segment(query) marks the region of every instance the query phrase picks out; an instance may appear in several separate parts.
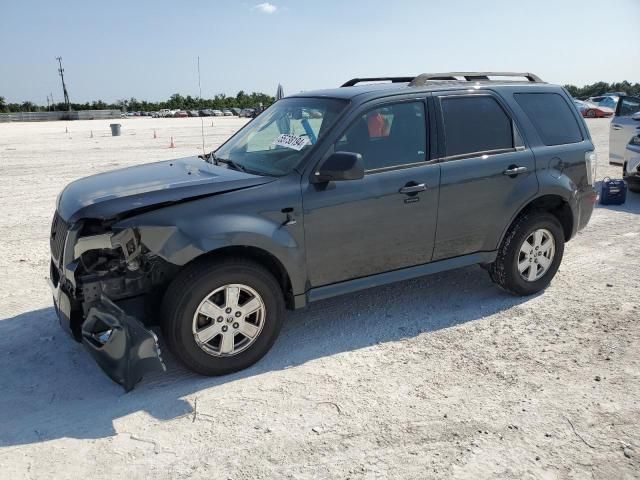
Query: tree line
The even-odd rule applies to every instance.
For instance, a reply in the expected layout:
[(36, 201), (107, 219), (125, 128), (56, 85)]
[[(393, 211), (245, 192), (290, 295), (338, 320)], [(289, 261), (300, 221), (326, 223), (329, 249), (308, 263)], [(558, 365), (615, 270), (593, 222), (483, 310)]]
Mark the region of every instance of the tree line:
[(640, 96), (640, 83), (631, 83), (627, 81), (610, 83), (602, 82), (597, 82), (593, 84), (580, 87), (572, 85), (563, 85), (574, 98), (583, 99), (604, 94), (610, 92), (624, 92), (628, 95), (633, 96)]
[[(170, 96), (167, 101), (151, 102), (134, 98), (117, 100), (113, 103), (107, 103), (101, 100), (83, 103), (71, 103), (70, 106), (72, 111), (91, 110), (102, 110), (106, 109), (128, 111), (157, 111), (161, 109), (167, 109), (196, 110), (208, 108), (212, 109), (239, 108), (253, 108), (259, 105), (267, 106), (276, 101), (274, 97), (263, 93), (255, 92), (249, 94), (240, 90), (235, 97), (220, 94), (208, 99), (194, 97), (190, 95), (184, 96), (177, 93)], [(4, 97), (0, 95), (0, 112), (8, 113), (15, 112), (28, 112), (53, 110), (62, 111), (66, 110), (65, 104), (61, 102), (46, 106), (38, 105), (29, 101), (18, 103), (7, 103)]]
[[(268, 106), (275, 101), (275, 97), (262, 93), (254, 92), (249, 94), (240, 90), (235, 97), (219, 94), (209, 99), (200, 99), (191, 95), (183, 96), (177, 93), (172, 95), (167, 101), (157, 102), (150, 102), (134, 98), (117, 100), (113, 103), (107, 103), (101, 100), (83, 103), (71, 103), (71, 111), (108, 109), (127, 111), (157, 111), (161, 109), (179, 109), (184, 110), (208, 108), (213, 109), (222, 109), (234, 107), (241, 108), (252, 108), (259, 105)], [(640, 83), (631, 83), (627, 81), (610, 83), (600, 82), (580, 87), (573, 85), (563, 85), (574, 98), (584, 99), (589, 97), (601, 95), (608, 92), (624, 92), (628, 95), (635, 96), (640, 96)], [(64, 103), (58, 103), (48, 106), (37, 105), (29, 101), (18, 103), (7, 103), (4, 97), (0, 96), (0, 112), (21, 112), (55, 110), (66, 110)]]

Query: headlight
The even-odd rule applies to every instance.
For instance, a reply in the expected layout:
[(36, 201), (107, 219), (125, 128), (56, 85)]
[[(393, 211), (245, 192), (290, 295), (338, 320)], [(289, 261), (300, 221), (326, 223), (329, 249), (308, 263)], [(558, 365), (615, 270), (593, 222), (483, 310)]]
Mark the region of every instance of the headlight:
[(585, 159), (587, 174), (587, 181), (589, 185), (593, 185), (596, 177), (597, 155), (595, 151), (587, 151), (585, 154)]

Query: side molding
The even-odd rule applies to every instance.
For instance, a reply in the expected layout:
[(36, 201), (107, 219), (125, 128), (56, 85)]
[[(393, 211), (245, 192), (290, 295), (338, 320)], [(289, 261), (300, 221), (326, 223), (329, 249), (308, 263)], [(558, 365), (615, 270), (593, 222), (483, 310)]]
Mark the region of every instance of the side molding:
[[(494, 261), (498, 251), (481, 252), (429, 263), (421, 265), (356, 279), (320, 287), (314, 288), (308, 291), (306, 295), (308, 302), (313, 302), (378, 286), (384, 285), (444, 271), (468, 266), (481, 263), (490, 263)], [(298, 308), (298, 302), (296, 302), (296, 308)]]

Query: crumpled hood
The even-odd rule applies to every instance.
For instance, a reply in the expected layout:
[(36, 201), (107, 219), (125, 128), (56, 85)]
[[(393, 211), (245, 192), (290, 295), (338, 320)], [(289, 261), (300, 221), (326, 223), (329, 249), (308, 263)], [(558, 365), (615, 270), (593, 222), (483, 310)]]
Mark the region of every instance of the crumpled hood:
[(58, 198), (57, 212), (65, 221), (72, 223), (83, 218), (108, 219), (127, 212), (166, 203), (170, 203), (265, 184), (276, 179), (272, 177), (254, 175), (207, 163), (198, 157), (188, 157), (180, 159), (152, 163), (116, 170), (79, 179), (67, 185)]

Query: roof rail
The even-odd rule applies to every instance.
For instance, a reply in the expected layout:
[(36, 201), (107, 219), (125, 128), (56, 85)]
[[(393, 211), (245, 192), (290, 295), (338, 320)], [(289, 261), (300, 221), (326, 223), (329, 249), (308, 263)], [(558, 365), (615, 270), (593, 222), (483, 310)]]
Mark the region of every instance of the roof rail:
[(389, 81), (392, 83), (405, 83), (413, 81), (415, 77), (413, 75), (408, 77), (382, 77), (360, 78), (354, 78), (344, 83), (341, 87), (350, 87), (355, 85), (359, 83), (369, 82), (384, 81)]
[(489, 77), (521, 77), (526, 78), (529, 82), (542, 83), (544, 82), (535, 74), (528, 72), (446, 72), (444, 73), (424, 73), (417, 76), (411, 80), (409, 86), (424, 86), (428, 80), (460, 80), (460, 77), (467, 81), (489, 80)]

